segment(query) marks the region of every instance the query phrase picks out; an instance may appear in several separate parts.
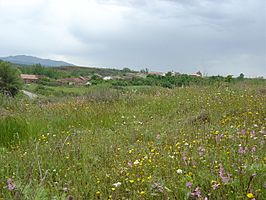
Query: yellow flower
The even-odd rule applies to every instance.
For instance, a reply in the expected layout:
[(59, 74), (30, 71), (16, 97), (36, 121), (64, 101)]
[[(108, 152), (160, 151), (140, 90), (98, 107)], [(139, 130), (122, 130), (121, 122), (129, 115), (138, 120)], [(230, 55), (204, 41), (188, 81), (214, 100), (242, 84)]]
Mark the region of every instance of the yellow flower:
[(100, 195), (100, 191), (97, 191), (96, 194), (97, 195), (99, 196)]
[(251, 199), (255, 197), (252, 193), (248, 193), (246, 196)]
[(141, 191), (140, 193), (141, 195), (145, 195), (145, 191)]

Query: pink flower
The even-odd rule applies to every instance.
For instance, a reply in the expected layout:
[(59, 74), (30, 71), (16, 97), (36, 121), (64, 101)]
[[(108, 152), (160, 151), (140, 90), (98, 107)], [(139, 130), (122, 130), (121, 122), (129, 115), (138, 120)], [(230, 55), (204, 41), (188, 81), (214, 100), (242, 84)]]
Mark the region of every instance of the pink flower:
[(7, 182), (8, 190), (12, 191), (13, 190), (15, 189), (15, 185), (10, 177), (9, 179), (8, 177)]
[(201, 194), (200, 187), (196, 187), (195, 189), (191, 194), (192, 197), (201, 197)]
[(251, 138), (255, 137), (256, 132), (254, 130), (250, 132), (250, 134)]
[(251, 152), (254, 153), (256, 152), (256, 147), (254, 147), (256, 146), (252, 147)]
[(186, 185), (186, 187), (191, 188), (192, 187), (192, 183), (191, 182), (187, 182)]
[(238, 151), (241, 155), (242, 154), (246, 153), (247, 149), (248, 151), (247, 147), (243, 148), (241, 145)]
[(133, 166), (132, 162), (128, 162), (128, 166), (130, 167), (134, 167)]
[(215, 182), (212, 186), (213, 190), (216, 190), (220, 185), (220, 184)]
[(220, 164), (219, 175), (222, 180), (223, 183), (228, 183), (230, 179), (229, 175), (227, 173), (226, 175), (223, 167), (222, 164)]

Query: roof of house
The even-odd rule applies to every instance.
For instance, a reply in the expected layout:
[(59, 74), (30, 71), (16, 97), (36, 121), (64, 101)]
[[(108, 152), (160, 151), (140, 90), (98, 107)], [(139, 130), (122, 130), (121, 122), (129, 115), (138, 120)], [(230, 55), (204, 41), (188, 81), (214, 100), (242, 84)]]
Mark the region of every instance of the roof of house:
[(195, 76), (200, 77), (202, 76), (202, 74), (199, 70), (198, 72), (191, 74), (191, 76)]
[(190, 74), (190, 76), (195, 76), (200, 77), (202, 76), (196, 73), (192, 73), (194, 74)]
[(33, 80), (38, 80), (39, 78), (39, 76), (37, 75), (26, 74), (22, 74), (20, 75), (22, 79)]
[(107, 77), (103, 77), (103, 80), (109, 80), (114, 79), (110, 76), (105, 76)]
[(68, 78), (58, 79), (59, 82), (70, 82), (81, 83), (85, 81), (86, 83), (87, 80), (86, 79), (82, 77), (83, 78)]
[(161, 76), (165, 76), (165, 73), (163, 72), (149, 72), (148, 75), (154, 75)]

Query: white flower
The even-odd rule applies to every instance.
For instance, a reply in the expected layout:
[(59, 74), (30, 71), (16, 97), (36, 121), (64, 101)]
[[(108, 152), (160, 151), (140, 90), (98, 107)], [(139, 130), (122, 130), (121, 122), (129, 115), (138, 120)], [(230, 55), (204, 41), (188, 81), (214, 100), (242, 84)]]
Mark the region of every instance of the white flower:
[(177, 174), (182, 174), (184, 172), (180, 169), (176, 170)]
[(134, 161), (133, 165), (134, 164), (135, 165), (139, 164), (139, 161), (138, 160)]
[(118, 187), (121, 185), (121, 182), (116, 182), (118, 183), (114, 183), (113, 186)]

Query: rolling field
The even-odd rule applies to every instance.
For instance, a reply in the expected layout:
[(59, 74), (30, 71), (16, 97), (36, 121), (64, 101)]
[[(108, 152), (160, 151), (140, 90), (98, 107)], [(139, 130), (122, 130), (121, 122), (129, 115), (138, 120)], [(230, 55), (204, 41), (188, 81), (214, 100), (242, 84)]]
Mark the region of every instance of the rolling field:
[(208, 200), (245, 199), (266, 199), (266, 102), (266, 94), (265, 85), (237, 85), (220, 87), (195, 87), (168, 89), (153, 87), (148, 88), (114, 89), (107, 89), (95, 90), (78, 97), (60, 98), (56, 100), (38, 100), (31, 101), (23, 99), (10, 101), (0, 97), (0, 199), (33, 199), (37, 200), (54, 199), (175, 199), (204, 199)]

